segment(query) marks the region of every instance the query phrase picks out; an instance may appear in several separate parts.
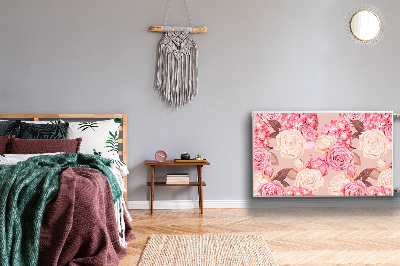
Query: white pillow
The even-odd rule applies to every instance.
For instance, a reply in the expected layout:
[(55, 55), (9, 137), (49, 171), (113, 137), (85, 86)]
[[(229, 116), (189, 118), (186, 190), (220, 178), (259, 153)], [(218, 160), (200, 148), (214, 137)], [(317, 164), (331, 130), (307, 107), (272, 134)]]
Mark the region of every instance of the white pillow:
[(48, 121), (44, 121), (40, 120), (42, 121), (23, 121), (21, 122), (36, 124), (57, 124), (66, 123), (62, 120), (56, 120)]
[[(25, 121), (23, 120), (21, 121), (26, 123), (41, 124), (59, 124), (64, 123), (64, 121), (60, 119), (60, 120), (44, 121)], [(9, 119), (12, 120), (20, 120), (22, 119)], [(7, 120), (0, 120), (1, 121), (9, 121)]]
[(80, 149), (80, 153), (99, 155), (99, 156), (113, 160), (115, 162), (120, 160), (118, 153), (118, 146), (119, 130), (121, 123), (121, 119), (111, 119), (109, 120), (98, 121), (90, 122), (69, 122), (69, 126), (67, 134), (67, 139), (71, 139), (82, 138)]

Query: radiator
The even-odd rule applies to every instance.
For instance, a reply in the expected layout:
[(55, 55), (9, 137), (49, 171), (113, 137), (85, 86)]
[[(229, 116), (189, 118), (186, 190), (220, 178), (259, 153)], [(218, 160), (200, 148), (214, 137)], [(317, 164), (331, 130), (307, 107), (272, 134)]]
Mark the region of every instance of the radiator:
[(313, 112), (278, 112), (256, 111), (252, 113), (253, 151), (253, 197), (332, 197), (393, 196), (393, 159), (392, 146), (393, 120), (396, 114), (391, 111)]

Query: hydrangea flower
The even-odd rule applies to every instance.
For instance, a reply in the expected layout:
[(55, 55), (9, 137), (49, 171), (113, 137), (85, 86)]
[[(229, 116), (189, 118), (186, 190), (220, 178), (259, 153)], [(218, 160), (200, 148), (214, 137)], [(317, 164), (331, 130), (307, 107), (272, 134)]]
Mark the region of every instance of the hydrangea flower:
[(387, 138), (389, 142), (392, 142), (392, 114), (390, 113), (369, 113), (365, 114), (365, 119), (363, 123), (364, 129), (365, 130), (379, 129), (380, 130), (384, 133)]
[(369, 192), (368, 191), (368, 195), (373, 196), (392, 196), (392, 190), (389, 188), (383, 186), (379, 186), (377, 187)]
[(350, 146), (352, 143), (352, 132), (350, 127), (349, 124), (344, 121), (332, 120), (330, 120), (332, 121), (326, 124), (325, 125), (322, 130), (322, 134), (336, 137), (336, 143), (339, 145), (346, 146)]
[(289, 196), (313, 196), (313, 194), (312, 190), (306, 188), (300, 187), (293, 187), (293, 188), (287, 191), (286, 195)]
[(256, 123), (254, 129), (254, 145), (257, 146), (261, 146), (266, 147), (268, 146), (270, 142), (268, 141), (271, 139), (269, 129), (267, 125), (264, 122), (260, 121)]
[(319, 122), (318, 123), (318, 118), (316, 113), (287, 113), (289, 114), (284, 114), (281, 124), (282, 128), (282, 130), (295, 129), (299, 130), (300, 131), (305, 127), (310, 127), (314, 129), (315, 130), (317, 130)]

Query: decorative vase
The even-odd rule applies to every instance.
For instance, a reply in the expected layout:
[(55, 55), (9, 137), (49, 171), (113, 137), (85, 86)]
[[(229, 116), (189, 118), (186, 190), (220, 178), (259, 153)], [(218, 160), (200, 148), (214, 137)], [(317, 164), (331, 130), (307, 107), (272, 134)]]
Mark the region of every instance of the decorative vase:
[(181, 154), (181, 159), (184, 160), (190, 160), (190, 154), (186, 152), (185, 152)]

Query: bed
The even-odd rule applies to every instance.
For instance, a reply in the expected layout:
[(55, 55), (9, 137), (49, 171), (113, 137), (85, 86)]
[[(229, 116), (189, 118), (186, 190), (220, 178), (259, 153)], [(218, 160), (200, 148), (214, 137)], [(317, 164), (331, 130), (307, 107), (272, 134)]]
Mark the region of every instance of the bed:
[[(126, 242), (133, 238), (130, 225), (131, 219), (126, 209), (127, 191), (127, 114), (0, 114), (0, 136), (4, 127), (20, 120), (17, 134), (4, 133), (0, 140), (7, 141), (6, 153), (2, 154), (0, 146), (0, 265), (116, 265), (126, 254)], [(98, 143), (104, 137), (109, 137), (105, 142)]]

